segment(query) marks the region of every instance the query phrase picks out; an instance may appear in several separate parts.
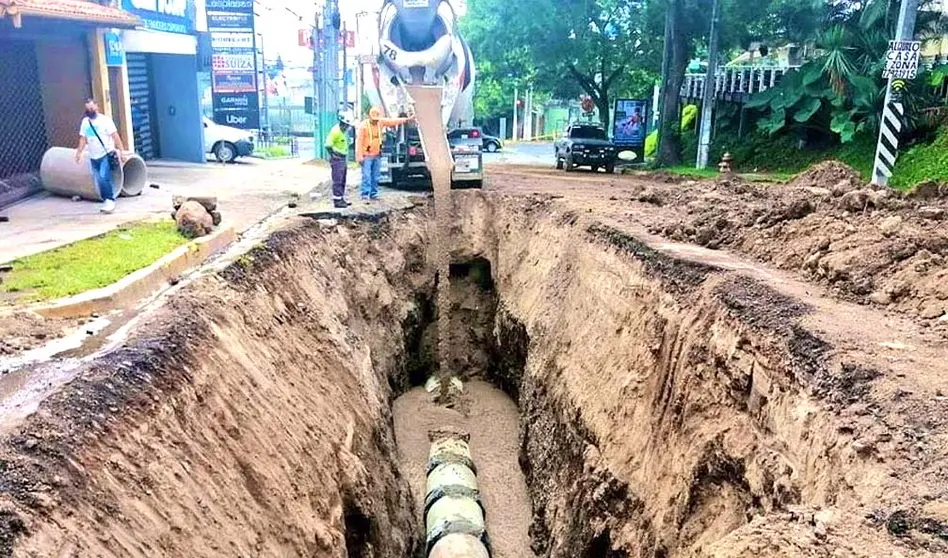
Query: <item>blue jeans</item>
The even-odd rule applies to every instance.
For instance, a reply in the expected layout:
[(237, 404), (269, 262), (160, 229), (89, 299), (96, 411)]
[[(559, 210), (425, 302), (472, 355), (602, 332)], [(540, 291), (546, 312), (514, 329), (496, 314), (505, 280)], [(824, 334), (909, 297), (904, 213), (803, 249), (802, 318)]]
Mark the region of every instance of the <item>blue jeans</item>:
[(109, 161), (109, 157), (106, 156), (99, 159), (90, 159), (91, 167), (96, 185), (103, 200), (115, 200), (115, 195), (112, 180), (112, 176)]
[(379, 156), (373, 157), (366, 156), (363, 161), (362, 166), (362, 173), (361, 196), (377, 197), (378, 193), (378, 187), (381, 171), (381, 160)]

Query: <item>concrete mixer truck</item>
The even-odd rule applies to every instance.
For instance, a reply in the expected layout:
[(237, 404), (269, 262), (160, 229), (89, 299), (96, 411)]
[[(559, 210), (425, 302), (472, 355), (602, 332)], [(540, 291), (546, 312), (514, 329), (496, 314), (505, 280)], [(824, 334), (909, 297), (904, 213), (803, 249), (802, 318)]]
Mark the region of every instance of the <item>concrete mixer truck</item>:
[[(376, 63), (363, 65), (363, 81), (368, 99), (374, 105), (380, 106), (388, 117), (404, 116), (411, 111), (412, 103), (407, 86), (436, 86), (442, 88), (441, 113), (445, 131), (472, 125), (475, 72), (470, 49), (458, 32), (456, 15), (449, 0), (385, 0), (379, 16), (378, 59)], [(419, 182), (430, 185), (430, 176), (420, 135), (415, 125), (405, 125), (390, 132), (383, 146), (381, 183), (397, 187)], [(454, 162), (452, 188), (480, 188), (483, 178), (482, 139), (462, 135), (449, 141)]]

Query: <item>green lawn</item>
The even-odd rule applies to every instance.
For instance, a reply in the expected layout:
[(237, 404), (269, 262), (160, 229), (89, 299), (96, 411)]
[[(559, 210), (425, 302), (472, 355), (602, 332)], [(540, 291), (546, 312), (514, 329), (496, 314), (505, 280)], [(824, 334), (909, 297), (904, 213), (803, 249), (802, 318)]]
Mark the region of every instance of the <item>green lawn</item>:
[(189, 242), (177, 230), (173, 220), (163, 220), (158, 222), (136, 223), (120, 228), (100, 236), (80, 241), (52, 250), (26, 257), (12, 262), (12, 271), (0, 275), (0, 292), (16, 295), (12, 298), (24, 301), (48, 300), (73, 295), (112, 284), (129, 274), (150, 265), (176, 248)]
[(266, 158), (274, 158), (289, 157), (291, 153), (290, 146), (288, 145), (277, 144), (258, 149), (258, 154)]

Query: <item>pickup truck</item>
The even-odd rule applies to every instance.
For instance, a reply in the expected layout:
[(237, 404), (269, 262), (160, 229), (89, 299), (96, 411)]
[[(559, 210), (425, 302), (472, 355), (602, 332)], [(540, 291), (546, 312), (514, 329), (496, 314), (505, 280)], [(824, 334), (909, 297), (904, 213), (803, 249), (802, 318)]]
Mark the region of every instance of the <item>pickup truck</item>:
[(590, 124), (575, 124), (568, 127), (563, 137), (554, 143), (556, 169), (564, 169), (568, 172), (573, 170), (580, 166), (588, 166), (595, 172), (604, 167), (607, 173), (614, 173), (617, 156), (617, 148), (608, 138), (606, 132), (602, 127)]

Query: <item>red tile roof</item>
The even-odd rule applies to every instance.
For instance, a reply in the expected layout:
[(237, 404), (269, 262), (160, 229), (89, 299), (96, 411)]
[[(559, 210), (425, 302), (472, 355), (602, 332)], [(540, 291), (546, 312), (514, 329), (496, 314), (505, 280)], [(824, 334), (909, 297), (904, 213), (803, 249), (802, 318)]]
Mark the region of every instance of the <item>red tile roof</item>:
[(15, 26), (20, 28), (23, 16), (63, 19), (101, 24), (118, 27), (134, 27), (139, 25), (139, 20), (133, 15), (118, 8), (99, 4), (88, 0), (0, 0), (0, 18), (6, 15), (12, 18)]

